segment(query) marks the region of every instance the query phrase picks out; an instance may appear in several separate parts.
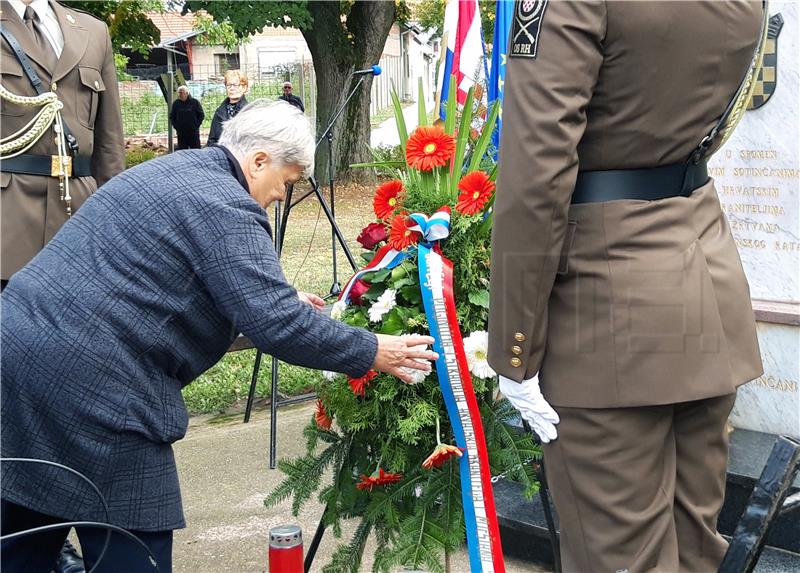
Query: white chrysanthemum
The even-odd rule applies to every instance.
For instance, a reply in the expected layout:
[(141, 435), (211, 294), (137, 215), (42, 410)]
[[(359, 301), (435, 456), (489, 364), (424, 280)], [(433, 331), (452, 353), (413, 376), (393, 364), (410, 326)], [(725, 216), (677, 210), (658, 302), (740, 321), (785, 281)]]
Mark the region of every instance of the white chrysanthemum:
[(387, 289), (371, 306), (368, 311), (370, 321), (374, 323), (380, 322), (384, 315), (394, 308), (396, 305), (396, 291), (393, 289)]
[(341, 374), (337, 372), (330, 371), (324, 370), (322, 373), (323, 378), (328, 381), (332, 381), (339, 376), (341, 376)]
[(406, 367), (402, 367), (401, 370), (408, 375), (411, 376), (411, 381), (406, 383), (412, 385), (418, 384), (423, 381), (427, 377), (427, 373), (421, 370)]
[[(429, 372), (407, 367), (402, 367), (401, 370), (412, 378), (411, 382), (407, 383), (412, 385), (420, 383), (428, 376)], [(428, 350), (428, 345), (422, 344), (409, 347), (415, 351), (423, 351)], [(430, 363), (427, 360), (416, 358), (415, 361), (422, 363)]]
[(465, 351), (470, 372), (478, 378), (490, 378), (497, 375), (489, 365), (487, 360), (488, 346), (488, 333), (485, 331), (475, 331), (463, 340)]
[(347, 307), (347, 303), (342, 300), (338, 300), (332, 305), (331, 312), (331, 318), (335, 320), (340, 320), (344, 311)]

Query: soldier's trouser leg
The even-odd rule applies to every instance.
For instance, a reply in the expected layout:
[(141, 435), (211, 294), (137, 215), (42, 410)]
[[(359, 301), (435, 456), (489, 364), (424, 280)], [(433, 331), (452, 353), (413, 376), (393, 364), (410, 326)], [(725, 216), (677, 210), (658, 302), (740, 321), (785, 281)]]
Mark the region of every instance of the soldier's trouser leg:
[[(558, 439), (544, 446), (546, 470), (560, 522), (562, 564), (565, 572), (595, 573), (642, 572), (715, 571), (725, 545), (713, 529), (723, 496), (727, 447), (724, 425), (733, 402), (732, 395), (684, 404), (648, 407), (607, 409), (556, 408), (561, 418)], [(687, 543), (686, 549), (680, 547), (680, 543)]]
[(728, 455), (728, 435), (725, 429), (725, 423), (732, 409), (736, 394), (676, 405), (675, 424), (677, 470), (674, 512), (679, 548), (680, 570), (688, 572), (716, 572), (727, 548), (727, 543), (716, 530), (717, 521), (724, 500)]

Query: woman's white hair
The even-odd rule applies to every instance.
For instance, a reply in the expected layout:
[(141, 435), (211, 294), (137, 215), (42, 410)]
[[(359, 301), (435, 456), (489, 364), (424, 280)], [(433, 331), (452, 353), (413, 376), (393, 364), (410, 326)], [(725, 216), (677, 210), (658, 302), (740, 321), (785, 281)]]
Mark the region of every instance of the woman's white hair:
[(217, 145), (226, 147), (238, 158), (243, 159), (248, 153), (258, 150), (266, 150), (271, 159), (281, 165), (301, 165), (306, 176), (313, 174), (315, 146), (313, 127), (303, 113), (296, 107), (282, 100), (273, 101), (258, 99), (247, 105), (233, 118), (223, 124), (223, 131)]

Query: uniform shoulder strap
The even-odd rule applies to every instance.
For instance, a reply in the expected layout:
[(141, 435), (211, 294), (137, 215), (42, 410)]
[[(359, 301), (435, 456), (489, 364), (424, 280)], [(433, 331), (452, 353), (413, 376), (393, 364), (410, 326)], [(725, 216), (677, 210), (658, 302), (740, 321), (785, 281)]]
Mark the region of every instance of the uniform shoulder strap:
[[(6, 41), (14, 52), (25, 73), (38, 95), (48, 92), (41, 79), (33, 68), (29, 59), (21, 47), (15, 36), (8, 30), (4, 26), (0, 25), (0, 34)], [(62, 124), (67, 145), (74, 157), (78, 155), (79, 150), (77, 141), (66, 123), (62, 117)]]
[(38, 95), (46, 93), (47, 89), (44, 89), (43, 83), (36, 72), (33, 68), (29, 59), (21, 47), (15, 36), (8, 30), (4, 26), (0, 25), (0, 33), (12, 49), (21, 65), (25, 73)]
[(762, 65), (763, 55), (767, 37), (769, 19), (768, 0), (762, 0), (762, 21), (761, 32), (750, 64), (739, 86), (722, 115), (710, 133), (706, 135), (690, 156), (690, 162), (697, 163), (709, 156), (723, 145), (732, 133), (743, 115), (756, 84), (756, 80)]

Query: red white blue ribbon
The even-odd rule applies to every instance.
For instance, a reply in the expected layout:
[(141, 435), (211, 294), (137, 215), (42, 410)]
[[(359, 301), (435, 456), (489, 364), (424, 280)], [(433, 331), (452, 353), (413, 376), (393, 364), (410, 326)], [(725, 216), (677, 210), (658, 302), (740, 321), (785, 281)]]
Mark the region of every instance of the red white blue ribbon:
[[(449, 235), (450, 210), (446, 206), (430, 217), (420, 213), (409, 215), (415, 224), (410, 229), (423, 235), (417, 247), (421, 293), (431, 335), (435, 340), (433, 348), (439, 355), (436, 366), (437, 375), (457, 444), (465, 453), (459, 461), (462, 499), (471, 573), (501, 573), (505, 571), (487, 453), (480, 414), (472, 383), (457, 317), (453, 287), (453, 264), (443, 257), (436, 243)], [(346, 300), (355, 281), (365, 273), (395, 266), (410, 254), (405, 251), (401, 253), (386, 246), (379, 250), (368, 265), (348, 282), (339, 299)]]
[(405, 259), (411, 256), (408, 252), (395, 250), (388, 245), (384, 245), (376, 253), (368, 264), (349, 279), (339, 296), (339, 300), (349, 302), (349, 298), (350, 292), (357, 281), (366, 274), (384, 269), (391, 269), (395, 267)]

